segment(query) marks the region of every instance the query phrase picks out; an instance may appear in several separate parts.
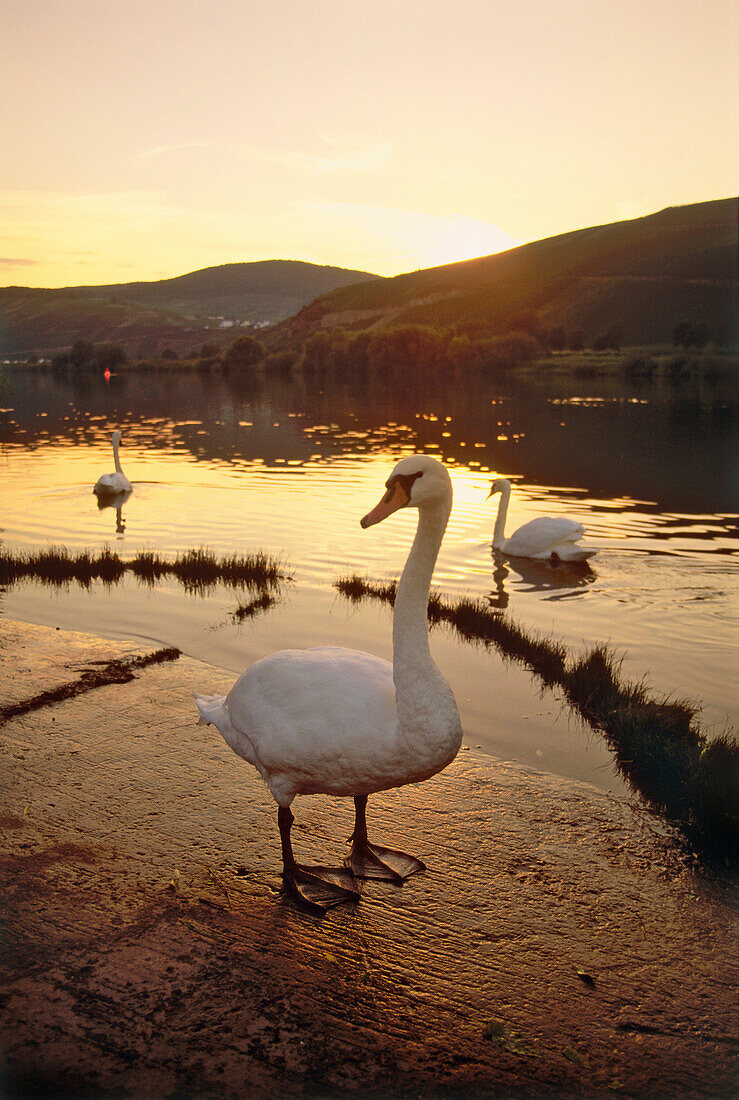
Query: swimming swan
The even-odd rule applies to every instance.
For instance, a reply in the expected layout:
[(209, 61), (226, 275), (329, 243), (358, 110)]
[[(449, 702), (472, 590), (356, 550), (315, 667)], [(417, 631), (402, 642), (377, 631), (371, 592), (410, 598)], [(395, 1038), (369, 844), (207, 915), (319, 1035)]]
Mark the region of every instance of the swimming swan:
[[(404, 457), (391, 472), (383, 499), (360, 522), (366, 529), (404, 506), (417, 507), (419, 515), (415, 538), (399, 583), (393, 617), (393, 663), (367, 653), (332, 647), (279, 651), (256, 662), (237, 680), (227, 696), (195, 696), (200, 713), (199, 724), (214, 723), (232, 750), (256, 768), (277, 803), (285, 887), (298, 899), (316, 911), (359, 898), (354, 876), (400, 882), (426, 866), (414, 856), (368, 843), (365, 808), (368, 794), (427, 779), (447, 766), (457, 754), (463, 736), (453, 692), (431, 658), (428, 641), (427, 605), (432, 574), (452, 507), (452, 485), (444, 465), (426, 455)], [(296, 863), (291, 846), (292, 802), (296, 796), (317, 793), (355, 797), (355, 821), (350, 850), (342, 868), (306, 867)]]
[(501, 495), (493, 536), (492, 548), (512, 557), (569, 561), (584, 561), (595, 554), (596, 550), (575, 545), (585, 533), (583, 525), (565, 517), (538, 517), (526, 523), (516, 530), (507, 540), (504, 533), (511, 488), (509, 479), (497, 479), (492, 484), (488, 499), (499, 491)]
[(98, 480), (92, 490), (98, 495), (108, 496), (125, 492), (131, 492), (133, 487), (127, 477), (123, 474), (119, 459), (119, 447), (121, 439), (121, 432), (117, 430), (112, 433), (112, 442), (115, 468), (115, 472), (103, 475)]

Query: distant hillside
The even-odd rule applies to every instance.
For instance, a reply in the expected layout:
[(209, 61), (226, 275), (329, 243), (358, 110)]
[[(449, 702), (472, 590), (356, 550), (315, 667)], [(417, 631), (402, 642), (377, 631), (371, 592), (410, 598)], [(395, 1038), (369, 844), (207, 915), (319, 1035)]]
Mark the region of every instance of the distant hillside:
[(340, 327), (353, 331), (416, 323), (438, 329), (483, 329), (493, 334), (537, 326), (581, 332), (587, 344), (610, 330), (619, 329), (623, 344), (669, 343), (673, 329), (683, 320), (707, 324), (711, 340), (723, 343), (737, 338), (737, 261), (739, 200), (733, 198), (668, 209), (646, 217), (577, 231), (520, 246), (491, 256), (339, 289), (314, 301), (269, 333), (270, 344), (296, 345), (318, 329)]
[(115, 299), (152, 308), (167, 309), (186, 314), (205, 317), (225, 317), (257, 323), (273, 323), (292, 315), (308, 302), (339, 287), (379, 278), (366, 272), (288, 260), (271, 260), (258, 262), (229, 264), (199, 270), (179, 277), (151, 282), (140, 282), (106, 286), (73, 288), (80, 296)]
[(78, 338), (119, 343), (130, 353), (151, 354), (169, 345), (180, 352), (205, 341), (226, 345), (235, 338), (234, 327), (220, 328), (219, 317), (241, 323), (266, 324), (289, 317), (314, 298), (340, 286), (379, 278), (366, 272), (293, 261), (275, 260), (260, 262), (223, 265), (160, 281), (47, 289), (12, 287), (0, 289), (0, 354), (48, 351), (71, 345)]
[(42, 289), (10, 287), (0, 289), (0, 356), (12, 356), (33, 353), (50, 355), (70, 346), (78, 339), (87, 339), (95, 343), (112, 342), (123, 346), (128, 354), (154, 354), (168, 346), (180, 352), (207, 342), (224, 346), (234, 338), (234, 331), (212, 330), (203, 322), (165, 311), (156, 311), (133, 305), (91, 298), (81, 298), (74, 292), (53, 291)]

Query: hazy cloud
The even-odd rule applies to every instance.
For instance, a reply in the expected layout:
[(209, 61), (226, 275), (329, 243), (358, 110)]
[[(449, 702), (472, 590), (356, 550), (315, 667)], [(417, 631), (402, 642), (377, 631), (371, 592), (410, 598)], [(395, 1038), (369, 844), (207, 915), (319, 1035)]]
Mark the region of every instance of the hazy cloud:
[(387, 161), (391, 148), (383, 144), (346, 142), (330, 135), (320, 134), (320, 138), (327, 148), (323, 151), (314, 153), (246, 144), (239, 144), (232, 147), (234, 153), (258, 161), (294, 170), (318, 174), (332, 172), (364, 172), (377, 170)]
[(155, 158), (168, 153), (191, 149), (201, 148), (205, 148), (209, 146), (210, 142), (193, 142), (159, 146), (137, 152), (133, 156), (134, 159), (148, 159)]
[(6, 268), (28, 266), (37, 264), (40, 261), (30, 258), (0, 258), (0, 267)]

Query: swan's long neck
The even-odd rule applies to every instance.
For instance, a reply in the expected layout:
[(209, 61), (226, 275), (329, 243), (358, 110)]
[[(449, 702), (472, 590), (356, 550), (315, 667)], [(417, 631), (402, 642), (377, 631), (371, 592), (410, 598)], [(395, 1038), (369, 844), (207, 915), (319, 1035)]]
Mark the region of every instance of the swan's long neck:
[(398, 586), (393, 617), (393, 669), (396, 692), (396, 707), (400, 730), (409, 743), (417, 742), (426, 758), (431, 750), (435, 760), (434, 770), (442, 757), (445, 763), (455, 755), (461, 741), (461, 730), (458, 713), (451, 689), (433, 661), (429, 650), (427, 610), (431, 579), (451, 509), (450, 504), (419, 509), (419, 520), (415, 538)]
[(428, 639), (427, 607), (432, 576), (449, 515), (449, 510), (440, 506), (433, 509), (426, 508), (419, 512), (419, 519), (415, 538), (399, 583), (395, 602), (393, 624), (393, 650), (395, 667), (411, 660), (416, 663), (422, 655), (426, 661), (431, 662)]
[(492, 545), (494, 549), (502, 545), (505, 541), (505, 527), (510, 496), (511, 490), (510, 484), (506, 482), (501, 488), (500, 493), (501, 493), (495, 525), (493, 534)]
[(113, 438), (112, 443), (114, 459), (115, 468), (116, 472), (121, 474), (123, 473), (120, 462), (119, 457), (119, 442), (117, 438)]

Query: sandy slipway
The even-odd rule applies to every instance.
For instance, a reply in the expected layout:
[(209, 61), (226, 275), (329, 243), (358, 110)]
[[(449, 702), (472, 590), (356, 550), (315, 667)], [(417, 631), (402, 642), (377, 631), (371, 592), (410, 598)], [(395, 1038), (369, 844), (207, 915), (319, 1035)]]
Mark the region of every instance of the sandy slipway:
[[(739, 1084), (732, 1020), (736, 985), (736, 916), (723, 890), (690, 873), (653, 817), (592, 787), (525, 770), (466, 750), (440, 777), (370, 799), (370, 826), (378, 841), (397, 844), (425, 859), (430, 869), (400, 887), (366, 883), (361, 901), (317, 919), (282, 897), (275, 806), (259, 779), (231, 753), (214, 729), (197, 726), (191, 691), (228, 689), (234, 677), (186, 658), (136, 669), (133, 680), (98, 687), (6, 720), (0, 728), (2, 752), (2, 908), (0, 974), (2, 1058), (0, 1097), (501, 1097), (638, 1096), (661, 1098), (734, 1096)], [(0, 625), (2, 702), (17, 702), (72, 682), (99, 665), (147, 653), (147, 648), (3, 621)], [(353, 820), (350, 801), (316, 797), (296, 800), (295, 851), (309, 861), (340, 859)]]

